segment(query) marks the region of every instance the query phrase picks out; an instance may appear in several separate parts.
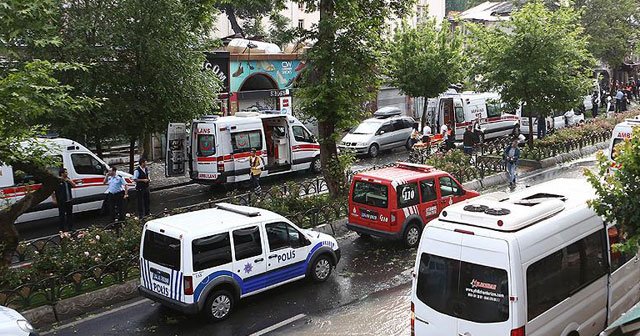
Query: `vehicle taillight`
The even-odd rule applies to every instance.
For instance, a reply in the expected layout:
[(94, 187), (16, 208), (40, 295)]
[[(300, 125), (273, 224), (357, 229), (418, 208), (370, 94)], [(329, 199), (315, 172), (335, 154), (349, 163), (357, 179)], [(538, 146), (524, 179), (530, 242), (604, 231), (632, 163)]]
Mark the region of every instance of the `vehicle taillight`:
[[(224, 172), (225, 170), (224, 161), (218, 161), (217, 164), (217, 171), (220, 172)], [(219, 160), (222, 160), (222, 158), (219, 158)]]
[[(411, 329), (411, 336), (415, 336), (415, 311), (414, 304), (415, 303), (411, 302), (411, 323), (410, 321)], [(511, 335), (513, 336), (513, 334)]]
[(390, 218), (390, 223), (391, 225), (395, 225), (397, 224), (396, 222), (397, 218), (395, 214), (393, 213), (391, 213)]
[(525, 336), (525, 326), (522, 326), (522, 327), (515, 329), (511, 330), (511, 335), (509, 336)]
[(192, 277), (190, 276), (184, 276), (184, 294), (187, 295), (193, 295), (193, 288)]

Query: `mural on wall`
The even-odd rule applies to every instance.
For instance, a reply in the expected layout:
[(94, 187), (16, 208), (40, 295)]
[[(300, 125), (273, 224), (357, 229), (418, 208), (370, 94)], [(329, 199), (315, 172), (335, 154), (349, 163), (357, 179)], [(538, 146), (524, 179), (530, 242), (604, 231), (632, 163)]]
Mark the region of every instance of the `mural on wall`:
[(277, 84), (279, 89), (284, 89), (291, 88), (296, 77), (305, 66), (305, 62), (298, 60), (265, 60), (251, 61), (243, 60), (241, 61), (232, 61), (230, 65), (231, 77), (231, 85), (230, 92), (235, 92), (239, 91), (240, 87), (248, 76), (260, 73), (264, 74), (272, 78)]

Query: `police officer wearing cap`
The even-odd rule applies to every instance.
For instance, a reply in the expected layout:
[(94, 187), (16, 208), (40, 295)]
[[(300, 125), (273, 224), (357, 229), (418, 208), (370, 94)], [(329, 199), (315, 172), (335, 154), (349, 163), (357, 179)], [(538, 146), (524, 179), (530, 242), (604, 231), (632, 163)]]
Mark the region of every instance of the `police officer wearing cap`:
[(149, 171), (146, 165), (146, 159), (142, 158), (139, 161), (139, 166), (135, 170), (133, 176), (134, 180), (136, 183), (136, 188), (138, 208), (138, 215), (140, 219), (146, 216), (150, 215), (150, 197), (149, 184), (150, 180)]

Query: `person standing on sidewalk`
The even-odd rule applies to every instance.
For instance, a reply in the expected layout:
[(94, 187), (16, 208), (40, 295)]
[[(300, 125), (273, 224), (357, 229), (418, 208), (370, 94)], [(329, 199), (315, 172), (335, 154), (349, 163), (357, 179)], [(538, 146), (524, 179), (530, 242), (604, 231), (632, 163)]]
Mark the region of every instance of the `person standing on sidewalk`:
[(138, 217), (141, 218), (150, 215), (150, 189), (149, 191), (150, 180), (149, 171), (146, 165), (146, 159), (142, 158), (139, 161), (139, 166), (134, 170), (133, 178), (136, 183), (136, 189), (138, 209)]
[(515, 187), (516, 181), (516, 171), (518, 162), (520, 155), (520, 151), (518, 147), (518, 140), (514, 139), (509, 146), (506, 147), (503, 155), (506, 165), (506, 167), (509, 179), (509, 185), (511, 188)]
[(262, 157), (258, 156), (255, 149), (251, 149), (250, 166), (250, 176), (251, 186), (256, 194), (258, 194), (262, 191), (259, 183), (260, 176), (262, 172), (263, 163), (262, 162)]
[(72, 200), (73, 198), (71, 189), (76, 187), (76, 185), (68, 176), (68, 172), (66, 168), (61, 168), (59, 171), (59, 175), (61, 180), (52, 196), (53, 205), (57, 205), (59, 216), (59, 231), (73, 231), (73, 205)]
[(121, 176), (117, 175), (117, 171), (116, 167), (111, 167), (111, 170), (107, 174), (103, 182), (104, 184), (108, 185), (107, 192), (107, 199), (108, 205), (111, 215), (112, 221), (116, 220), (123, 221), (125, 216), (124, 200), (128, 198), (128, 191), (125, 179)]
[(473, 148), (476, 143), (476, 138), (471, 126), (467, 126), (465, 131), (463, 135), (463, 152), (468, 155), (471, 156), (473, 153)]

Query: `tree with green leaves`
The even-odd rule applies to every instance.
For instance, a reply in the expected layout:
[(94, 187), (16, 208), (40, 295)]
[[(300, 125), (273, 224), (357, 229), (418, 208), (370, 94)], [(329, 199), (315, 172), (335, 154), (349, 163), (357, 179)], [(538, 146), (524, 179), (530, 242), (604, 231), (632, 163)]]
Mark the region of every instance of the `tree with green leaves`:
[[(529, 134), (533, 134), (533, 115), (544, 117), (555, 111), (565, 111), (577, 106), (591, 85), (590, 77), (594, 61), (587, 49), (587, 41), (580, 24), (578, 14), (571, 8), (562, 7), (554, 11), (548, 10), (540, 1), (529, 2), (513, 14), (510, 20), (495, 28), (472, 26), (470, 42), (471, 68), (473, 73), (481, 76), (475, 78), (480, 88), (500, 91), (502, 100), (513, 106), (524, 106), (529, 118)], [(529, 138), (529, 145), (533, 146), (533, 137)]]
[(44, 133), (47, 125), (39, 125), (32, 122), (54, 113), (63, 114), (69, 111), (80, 110), (97, 105), (96, 100), (73, 96), (70, 92), (72, 88), (63, 84), (54, 76), (68, 71), (85, 69), (81, 65), (60, 63), (45, 60), (41, 57), (60, 44), (56, 28), (59, 16), (57, 2), (53, 0), (34, 0), (27, 2), (16, 0), (9, 0), (0, 5), (0, 57), (3, 65), (0, 71), (0, 165), (12, 166), (14, 171), (20, 171), (31, 176), (40, 185), (26, 186), (28, 193), (16, 202), (0, 204), (0, 245), (2, 256), (0, 263), (0, 269), (9, 265), (19, 239), (14, 223), (20, 215), (49, 197), (55, 189), (59, 178), (49, 172), (48, 167), (58, 164), (52, 157), (46, 155), (47, 150), (36, 138)]
[(339, 163), (336, 144), (342, 130), (352, 126), (365, 115), (364, 104), (375, 96), (376, 88), (380, 85), (381, 73), (380, 63), (384, 46), (384, 35), (387, 27), (386, 20), (395, 15), (404, 16), (413, 5), (412, 1), (394, 0), (381, 1), (373, 0), (320, 0), (316, 1), (306, 0), (307, 10), (319, 10), (320, 18), (317, 29), (308, 33), (310, 40), (315, 41), (314, 45), (304, 56), (308, 66), (303, 71), (300, 85), (296, 95), (305, 114), (313, 117), (318, 121), (319, 139), (321, 146), (321, 162), (330, 193), (335, 196), (343, 191), (344, 166)]
[(588, 49), (596, 58), (601, 60), (614, 69), (622, 65), (625, 59), (632, 54), (634, 46), (637, 46), (640, 41), (640, 24), (637, 19), (637, 13), (640, 12), (640, 2), (633, 0), (607, 1), (606, 0), (578, 0), (574, 2), (574, 7), (582, 12), (581, 21), (586, 33), (589, 37)]
[[(203, 52), (212, 48), (214, 42), (208, 38), (212, 29), (216, 12), (213, 6), (213, 0), (71, 0), (64, 6), (63, 41), (61, 52), (65, 60), (93, 64), (89, 72), (76, 72), (64, 78), (73, 85), (79, 93), (106, 98), (105, 102), (100, 108), (78, 117), (76, 125), (87, 133), (96, 135), (97, 141), (103, 136), (124, 136), (129, 140), (130, 150), (129, 171), (133, 170), (135, 145), (138, 141), (147, 144), (150, 134), (165, 130), (168, 122), (187, 121), (197, 116), (210, 113), (214, 108), (219, 90), (219, 80), (211, 71), (201, 71), (205, 60)], [(150, 148), (144, 147), (144, 154), (148, 155)]]
[(404, 23), (397, 29), (394, 36), (389, 39), (386, 61), (389, 68), (389, 76), (392, 84), (408, 95), (414, 97), (423, 97), (425, 101), (423, 108), (421, 120), (421, 128), (425, 125), (427, 106), (426, 102), (428, 98), (435, 97), (445, 91), (450, 84), (463, 80), (465, 65), (465, 58), (463, 52), (463, 40), (458, 30), (452, 32), (446, 19), (438, 29), (435, 19), (430, 19), (424, 23), (414, 28)]
[(610, 174), (611, 163), (606, 156), (601, 153), (597, 155), (598, 163), (594, 172), (585, 168), (585, 175), (595, 190), (597, 198), (589, 202), (590, 206), (609, 223), (617, 223), (624, 234), (624, 240), (615, 247), (623, 251), (636, 251), (640, 242), (640, 212), (638, 208), (640, 201), (640, 156), (640, 128), (636, 127), (631, 138), (620, 143), (614, 148), (616, 154), (615, 160), (619, 168)]
[[(243, 37), (247, 35), (241, 21), (248, 20), (250, 21), (259, 20), (267, 15), (274, 12), (278, 12), (285, 8), (285, 0), (214, 0), (214, 6), (226, 15), (234, 32), (238, 35)], [(255, 22), (249, 26), (250, 27), (255, 27)]]

